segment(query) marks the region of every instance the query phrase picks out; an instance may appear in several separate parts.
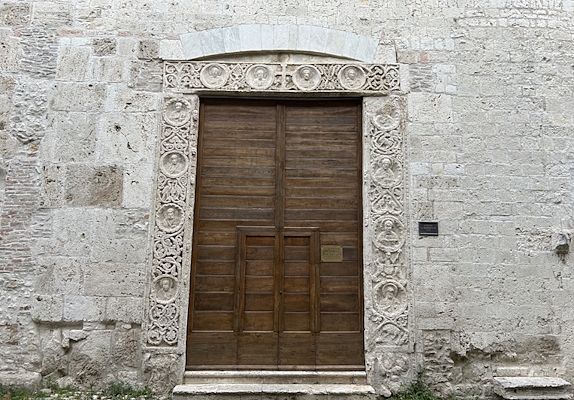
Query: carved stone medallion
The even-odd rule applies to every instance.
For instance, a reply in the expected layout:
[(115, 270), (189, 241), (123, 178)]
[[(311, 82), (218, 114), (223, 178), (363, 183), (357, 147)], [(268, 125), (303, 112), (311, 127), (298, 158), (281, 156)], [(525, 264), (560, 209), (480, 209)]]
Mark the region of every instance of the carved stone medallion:
[(352, 65), (348, 65), (339, 70), (339, 79), (341, 86), (348, 90), (356, 90), (362, 88), (366, 82), (366, 77), (365, 73), (361, 67)]
[(246, 80), (249, 85), (254, 89), (258, 89), (263, 90), (269, 88), (273, 82), (274, 78), (274, 74), (269, 67), (261, 64), (257, 64), (252, 66), (247, 70), (246, 75)]
[(401, 168), (399, 164), (395, 162), (392, 158), (388, 157), (384, 157), (376, 164), (374, 170), (373, 174), (373, 178), (381, 187), (385, 188), (389, 188), (394, 186), (398, 184), (402, 179), (401, 172)]
[(406, 296), (404, 287), (398, 282), (395, 281), (379, 282), (374, 288), (374, 307), (378, 312), (392, 316), (403, 313), (407, 307)]
[(188, 161), (186, 156), (178, 152), (170, 152), (166, 153), (161, 157), (160, 164), (161, 171), (168, 177), (172, 178), (176, 178), (182, 175), (187, 171), (188, 165)]
[(391, 252), (389, 253), (400, 251), (405, 242), (404, 233), (404, 227), (400, 220), (393, 216), (388, 215), (380, 218), (375, 222), (375, 228), (377, 233), (373, 241), (377, 247), (385, 252)]
[(226, 83), (229, 78), (230, 73), (228, 68), (226, 65), (213, 63), (207, 65), (201, 70), (200, 77), (201, 82), (207, 87), (213, 89), (222, 87)]
[(182, 209), (179, 205), (175, 204), (166, 204), (158, 210), (156, 222), (159, 227), (164, 231), (168, 233), (176, 232), (182, 227), (183, 223), (183, 217), (184, 213)]
[(292, 77), (294, 83), (300, 90), (307, 91), (311, 91), (315, 89), (319, 84), (321, 80), (321, 75), (319, 71), (316, 67), (309, 65), (302, 65), (296, 69)]
[(191, 107), (188, 101), (183, 99), (173, 99), (168, 102), (165, 107), (164, 118), (166, 121), (168, 123), (175, 126), (180, 126), (185, 124), (189, 122), (190, 116), (190, 111)]
[(382, 130), (387, 131), (395, 129), (399, 126), (400, 122), (401, 113), (400, 112), (399, 105), (393, 101), (389, 101), (379, 110), (378, 110), (373, 119), (373, 123), (374, 123), (376, 127)]
[(162, 275), (154, 279), (153, 285), (153, 294), (157, 302), (161, 304), (166, 304), (170, 303), (174, 301), (177, 293), (178, 287), (177, 280), (173, 276), (169, 275)]

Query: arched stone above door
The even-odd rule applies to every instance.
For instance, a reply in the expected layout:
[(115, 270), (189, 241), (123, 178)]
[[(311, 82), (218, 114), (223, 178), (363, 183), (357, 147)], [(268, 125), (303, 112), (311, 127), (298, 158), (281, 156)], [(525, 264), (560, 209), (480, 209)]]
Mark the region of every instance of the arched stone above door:
[[(191, 60), (218, 55), (225, 55), (252, 52), (275, 51), (310, 53), (344, 58), (368, 63), (373, 62), (377, 50), (378, 42), (375, 38), (346, 31), (308, 25), (282, 25), (246, 24), (187, 33), (180, 35), (181, 48), (183, 59)], [(178, 47), (176, 43), (172, 43), (173, 47)]]

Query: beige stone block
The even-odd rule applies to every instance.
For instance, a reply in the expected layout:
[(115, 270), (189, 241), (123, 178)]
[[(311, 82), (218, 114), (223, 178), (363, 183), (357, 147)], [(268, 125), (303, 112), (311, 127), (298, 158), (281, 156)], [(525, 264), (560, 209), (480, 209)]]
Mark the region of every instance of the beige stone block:
[(112, 297), (107, 297), (106, 314), (105, 319), (108, 321), (115, 321), (138, 324), (142, 322), (144, 317), (143, 304), (143, 297)]
[(15, 72), (18, 70), (18, 62), (20, 58), (20, 53), (19, 40), (16, 38), (11, 36), (9, 30), (5, 29), (0, 29), (0, 72), (4, 73)]
[[(86, 389), (90, 386), (99, 389), (107, 385), (103, 378), (109, 365), (111, 357), (111, 331), (107, 330), (96, 330), (90, 332), (89, 337), (74, 344), (69, 352), (69, 364), (68, 375), (74, 378), (76, 385), (83, 385)], [(89, 376), (89, 379), (83, 378)]]
[(146, 164), (140, 164), (127, 167), (124, 174), (123, 195), (122, 206), (126, 208), (139, 208), (150, 209), (151, 207), (153, 182), (154, 182), (154, 177), (153, 164), (150, 163)]
[(82, 164), (72, 164), (67, 167), (66, 175), (65, 194), (65, 201), (68, 206), (103, 206), (105, 207), (118, 206), (122, 203), (123, 185), (123, 171), (120, 167), (112, 166), (103, 166), (93, 167)]
[(91, 54), (89, 47), (78, 47), (66, 46), (60, 49), (60, 54), (56, 74), (56, 79), (66, 81), (83, 81), (90, 78), (89, 61)]
[(140, 344), (141, 333), (140, 329), (116, 329), (112, 333), (112, 360), (115, 366), (138, 368), (140, 365), (141, 359)]
[(33, 11), (33, 17), (32, 21), (33, 23), (53, 28), (57, 28), (71, 25), (73, 20), (71, 12), (71, 5), (66, 3), (40, 2), (34, 4)]
[(108, 106), (106, 106), (106, 111), (111, 112), (120, 112), (124, 113), (129, 112), (148, 112), (157, 110), (160, 96), (158, 94), (137, 92), (123, 85), (113, 85), (108, 90)]
[(36, 286), (38, 293), (47, 295), (52, 294), (58, 294), (79, 295), (83, 292), (84, 274), (84, 269), (87, 262), (86, 258), (77, 257), (73, 258), (67, 257), (43, 257), (38, 259), (38, 280)]
[(159, 54), (159, 58), (165, 60), (182, 60), (186, 59), (183, 49), (182, 45), (181, 40), (160, 40)]
[(31, 297), (31, 307), (30, 309), (31, 317), (34, 321), (41, 322), (58, 322), (62, 321), (64, 300), (62, 295), (35, 295)]
[(106, 88), (104, 84), (88, 83), (68, 83), (58, 82), (53, 86), (51, 106), (53, 110), (60, 111), (84, 111), (93, 112), (102, 111), (106, 96)]
[(0, 383), (8, 387), (14, 386), (30, 390), (30, 389), (34, 390), (40, 388), (42, 380), (42, 375), (37, 372), (32, 372), (24, 371), (18, 370), (20, 371), (6, 371), (0, 372)]
[(96, 125), (97, 119), (96, 114), (82, 113), (73, 112), (65, 113), (54, 113), (53, 124), (53, 135), (55, 136), (52, 160), (58, 162), (85, 162), (94, 160), (95, 156)]
[(65, 295), (64, 298), (63, 317), (64, 321), (72, 322), (87, 321), (101, 321), (104, 319), (105, 311), (105, 304), (106, 300), (105, 297), (99, 296), (98, 297), (81, 295), (77, 296), (69, 295)]
[(159, 52), (159, 43), (157, 40), (153, 40), (149, 39), (150, 40), (140, 40), (138, 48), (138, 58), (143, 59), (149, 59), (149, 60), (158, 58)]
[(106, 56), (115, 55), (117, 47), (117, 42), (115, 38), (95, 38), (92, 40), (92, 44), (93, 52), (94, 56)]
[(128, 114), (119, 113), (115, 114), (109, 114), (103, 117), (102, 126), (99, 132), (96, 147), (99, 162), (112, 164), (116, 163), (121, 164), (131, 164), (148, 163), (154, 159), (155, 151), (155, 142), (158, 128), (156, 115), (151, 113), (143, 114)]
[(0, 19), (5, 25), (10, 26), (20, 26), (25, 25), (29, 22), (30, 16), (30, 4), (18, 4), (17, 2), (9, 3), (7, 2), (0, 7)]
[(84, 294), (94, 296), (126, 296), (143, 297), (144, 293), (145, 272), (146, 268), (140, 264), (96, 263), (91, 263), (86, 267), (84, 281), (85, 283)]
[(409, 121), (425, 123), (431, 123), (452, 122), (452, 103), (451, 96), (444, 94), (420, 93), (410, 93), (408, 96), (408, 107)]

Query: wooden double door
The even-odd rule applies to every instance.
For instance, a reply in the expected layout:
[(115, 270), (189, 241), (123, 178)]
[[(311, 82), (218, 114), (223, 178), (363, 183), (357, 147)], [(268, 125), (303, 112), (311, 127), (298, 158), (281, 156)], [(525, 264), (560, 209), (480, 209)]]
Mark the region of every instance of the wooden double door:
[(361, 107), (357, 100), (310, 101), (242, 100), (204, 99), (200, 108), (199, 162), (194, 225), (191, 292), (188, 324), (187, 365), (190, 369), (364, 369), (361, 231)]

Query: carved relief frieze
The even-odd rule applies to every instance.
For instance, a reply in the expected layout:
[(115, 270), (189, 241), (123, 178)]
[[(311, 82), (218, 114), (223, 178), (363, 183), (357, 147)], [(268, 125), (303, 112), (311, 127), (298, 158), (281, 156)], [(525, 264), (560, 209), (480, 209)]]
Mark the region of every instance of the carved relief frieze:
[(366, 260), (371, 268), (371, 280), (368, 290), (371, 294), (373, 307), (368, 311), (368, 317), (372, 325), (372, 342), (379, 346), (409, 347), (410, 339), (409, 314), (410, 310), (410, 288), (408, 284), (408, 226), (405, 211), (405, 188), (404, 123), (404, 106), (402, 97), (391, 97), (386, 99), (374, 99), (367, 103), (368, 111), (365, 132), (368, 138), (369, 162), (365, 185), (368, 190), (368, 217), (367, 222), (370, 247), (366, 253), (370, 255), (370, 260)]
[[(281, 92), (344, 92), (367, 93), (382, 95), (400, 90), (399, 66), (395, 64), (323, 64), (303, 65), (274, 63), (264, 64), (238, 63), (180, 62), (173, 61), (164, 63), (164, 84), (166, 89), (181, 92), (189, 92), (214, 89), (220, 91), (247, 92), (258, 91)], [(392, 114), (384, 117), (393, 119)]]
[(152, 259), (149, 294), (147, 300), (146, 340), (148, 346), (176, 346), (181, 338), (182, 317), (184, 308), (181, 298), (188, 295), (183, 284), (188, 273), (184, 267), (189, 256), (186, 241), (186, 227), (190, 217), (190, 203), (193, 193), (191, 186), (194, 174), (197, 134), (198, 99), (192, 98), (165, 98), (162, 120), (159, 148), (159, 162), (155, 194), (155, 207), (153, 233), (153, 255)]

